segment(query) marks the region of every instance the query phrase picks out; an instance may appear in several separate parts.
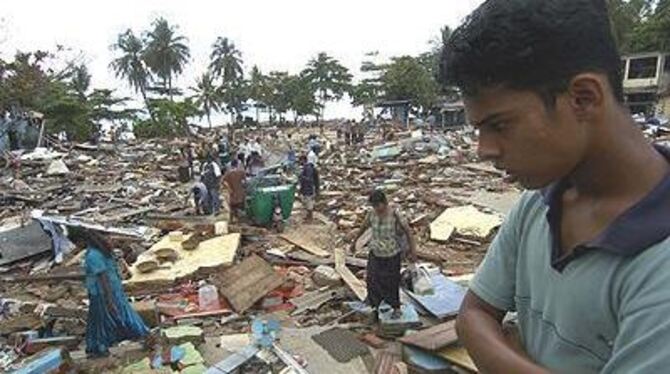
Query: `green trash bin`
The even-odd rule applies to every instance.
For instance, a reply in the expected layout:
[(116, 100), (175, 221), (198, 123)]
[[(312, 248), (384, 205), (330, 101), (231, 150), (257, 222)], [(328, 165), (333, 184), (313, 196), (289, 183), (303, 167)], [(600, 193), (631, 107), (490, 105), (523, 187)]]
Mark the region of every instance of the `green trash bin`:
[(278, 199), (282, 212), (283, 219), (288, 219), (291, 213), (295, 197), (295, 184), (288, 184), (277, 186), (255, 188), (248, 197), (247, 206), (247, 215), (258, 225), (269, 225), (272, 221), (273, 212), (275, 199)]

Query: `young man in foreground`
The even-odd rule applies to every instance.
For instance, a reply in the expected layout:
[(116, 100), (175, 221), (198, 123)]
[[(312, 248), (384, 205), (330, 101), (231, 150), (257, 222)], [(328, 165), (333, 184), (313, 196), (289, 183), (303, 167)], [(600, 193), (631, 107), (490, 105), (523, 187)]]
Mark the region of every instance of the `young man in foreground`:
[[(472, 282), (457, 319), (457, 332), (481, 371), (495, 373), (533, 373), (554, 372), (577, 373), (658, 373), (670, 370), (670, 357), (666, 345), (670, 338), (670, 169), (667, 151), (650, 145), (633, 123), (623, 101), (620, 59), (611, 32), (605, 0), (488, 0), (452, 34), (443, 56), (445, 83), (462, 88), (468, 120), (479, 132), (479, 154), (531, 191), (525, 192), (505, 221)], [(523, 352), (504, 339), (501, 323), (507, 311), (517, 311)]]

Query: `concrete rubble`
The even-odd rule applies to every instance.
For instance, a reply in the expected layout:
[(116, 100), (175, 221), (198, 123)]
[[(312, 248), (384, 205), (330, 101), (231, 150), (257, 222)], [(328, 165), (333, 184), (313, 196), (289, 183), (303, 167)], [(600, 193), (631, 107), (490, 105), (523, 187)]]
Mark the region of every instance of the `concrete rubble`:
[[(84, 372), (138, 373), (142, 372), (219, 373), (222, 367), (232, 367), (239, 373), (292, 372), (372, 373), (389, 367), (398, 372), (444, 367), (453, 372), (476, 371), (454, 337), (451, 321), (465, 289), (455, 281), (468, 278), (481, 261), (496, 230), (520, 192), (504, 181), (502, 173), (476, 160), (474, 134), (469, 130), (436, 131), (420, 130), (408, 131), (397, 124), (392, 142), (381, 141), (381, 131), (370, 128), (362, 143), (346, 146), (332, 123), (321, 132), (318, 128), (264, 128), (235, 130), (236, 137), (260, 137), (267, 152), (266, 167), (285, 159), (280, 134), (290, 132), (300, 153), (306, 149), (308, 135), (317, 135), (322, 146), (318, 166), (322, 186), (312, 223), (303, 223), (305, 212), (298, 195), (282, 232), (255, 225), (248, 217), (231, 221), (223, 192), (224, 210), (217, 216), (195, 216), (189, 183), (179, 182), (180, 148), (189, 143), (200, 144), (214, 138), (205, 131), (195, 139), (155, 140), (117, 144), (60, 144), (54, 149), (40, 148), (22, 155), (20, 170), (1, 169), (0, 188), (0, 372), (57, 363)], [(356, 243), (356, 253), (346, 253), (353, 233), (363, 222), (367, 209), (367, 197), (374, 187), (382, 188), (409, 222), (417, 240), (419, 260), (429, 266), (443, 294), (423, 299), (406, 290), (401, 293), (407, 320), (392, 324), (383, 317), (379, 330), (367, 323), (365, 277), (369, 232)], [(85, 250), (58, 244), (67, 237), (60, 229), (65, 224), (104, 229), (128, 266), (123, 272), (125, 289), (146, 324), (160, 331), (160, 351), (145, 349), (134, 342), (122, 342), (106, 359), (88, 359), (85, 354), (87, 295), (81, 267)], [(350, 356), (333, 358), (323, 346), (334, 352), (357, 348)], [(280, 170), (280, 177), (295, 184), (295, 175)], [(316, 337), (335, 331), (346, 339)], [(57, 228), (54, 234), (45, 227), (45, 221)]]

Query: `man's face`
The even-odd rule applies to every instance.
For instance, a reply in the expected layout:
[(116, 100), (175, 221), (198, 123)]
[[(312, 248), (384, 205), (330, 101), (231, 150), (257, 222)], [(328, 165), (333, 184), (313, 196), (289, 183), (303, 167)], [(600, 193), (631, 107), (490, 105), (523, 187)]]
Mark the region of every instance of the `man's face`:
[(490, 161), (499, 169), (505, 170), (511, 179), (530, 189), (540, 189), (566, 176), (573, 171), (586, 152), (588, 136), (588, 126), (578, 121), (569, 103), (567, 95), (558, 95), (554, 108), (548, 108), (539, 95), (533, 92), (496, 88), (484, 90), (475, 97), (466, 98), (464, 102), (468, 120), (479, 132), (478, 153), (481, 160)]

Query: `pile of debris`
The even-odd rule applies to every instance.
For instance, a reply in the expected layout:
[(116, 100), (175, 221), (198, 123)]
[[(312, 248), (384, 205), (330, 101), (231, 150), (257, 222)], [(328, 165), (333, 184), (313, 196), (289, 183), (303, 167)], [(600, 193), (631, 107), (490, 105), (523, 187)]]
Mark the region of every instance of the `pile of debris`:
[[(391, 143), (372, 130), (361, 143), (346, 146), (334, 130), (284, 129), (292, 134), (298, 150), (306, 152), (308, 135), (317, 134), (322, 145), (318, 167), (323, 187), (316, 206), (316, 222), (303, 223), (302, 205), (298, 197), (283, 233), (250, 224), (248, 219), (231, 224), (227, 210), (216, 216), (195, 216), (189, 200), (189, 184), (177, 181), (178, 149), (187, 140), (99, 146), (79, 145), (54, 151), (40, 149), (22, 155), (19, 169), (4, 168), (0, 183), (0, 255), (0, 369), (34, 373), (69, 367), (85, 371), (132, 373), (160, 372), (201, 373), (255, 372), (402, 373), (408, 370), (470, 372), (477, 370), (459, 345), (452, 325), (470, 277), (519, 191), (504, 182), (500, 172), (475, 160), (473, 133), (466, 130), (441, 133), (403, 132), (398, 128)], [(378, 328), (367, 323), (371, 311), (363, 302), (367, 292), (364, 283), (369, 232), (356, 243), (356, 254), (345, 254), (349, 238), (365, 217), (367, 197), (373, 187), (381, 187), (408, 219), (416, 236), (421, 264), (435, 291), (428, 295), (402, 289), (402, 318), (392, 320), (389, 310), (382, 308)], [(81, 265), (85, 251), (69, 243), (62, 226), (82, 226), (106, 231), (124, 266), (124, 288), (147, 325), (159, 331), (160, 341), (149, 351), (138, 342), (125, 342), (113, 348), (108, 359), (90, 359), (84, 355), (87, 301)], [(285, 150), (276, 130), (258, 129), (239, 136), (264, 138), (269, 158), (282, 163)]]

